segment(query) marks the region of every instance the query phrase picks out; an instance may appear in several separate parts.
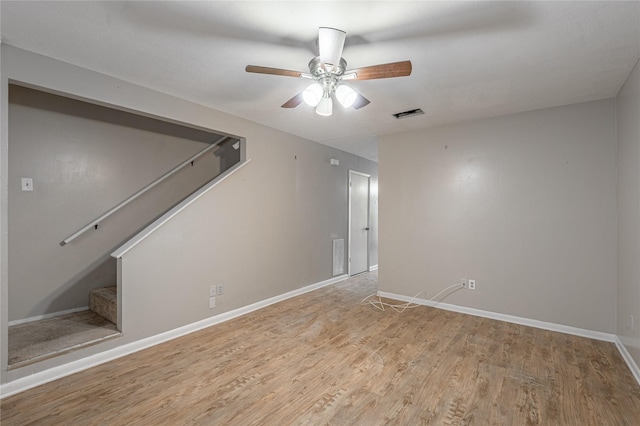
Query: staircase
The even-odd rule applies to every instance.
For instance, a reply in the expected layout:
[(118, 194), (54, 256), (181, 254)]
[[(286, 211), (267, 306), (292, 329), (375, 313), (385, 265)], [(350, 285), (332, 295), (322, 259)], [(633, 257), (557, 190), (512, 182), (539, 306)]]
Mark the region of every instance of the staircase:
[(89, 306), (90, 310), (101, 316), (111, 322), (117, 325), (117, 289), (116, 285), (111, 287), (105, 287), (92, 290), (89, 297)]

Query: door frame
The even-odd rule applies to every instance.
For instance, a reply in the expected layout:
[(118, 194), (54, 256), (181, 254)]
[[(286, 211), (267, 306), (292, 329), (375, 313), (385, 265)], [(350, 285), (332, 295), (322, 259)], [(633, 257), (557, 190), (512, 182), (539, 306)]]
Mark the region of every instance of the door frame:
[[(349, 169), (347, 186), (348, 184), (348, 209), (347, 252), (347, 275), (351, 278), (351, 246), (352, 248), (351, 240), (352, 218), (352, 188), (351, 184), (353, 174), (367, 178), (367, 225), (369, 228), (370, 222), (371, 185), (371, 175), (353, 170)], [(367, 260), (367, 269), (362, 272), (367, 272), (369, 270), (370, 250), (369, 245), (370, 241), (369, 232), (367, 232), (366, 256)]]

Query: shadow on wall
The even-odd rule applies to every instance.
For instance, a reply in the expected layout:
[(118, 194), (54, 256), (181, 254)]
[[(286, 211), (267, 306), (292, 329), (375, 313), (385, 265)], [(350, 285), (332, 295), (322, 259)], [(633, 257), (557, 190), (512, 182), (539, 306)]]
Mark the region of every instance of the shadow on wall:
[(211, 143), (214, 138), (220, 136), (212, 132), (165, 121), (159, 118), (153, 118), (104, 106), (90, 103), (10, 84), (10, 102), (14, 105), (20, 105), (54, 113), (66, 115), (88, 120), (95, 120), (105, 123), (177, 138), (206, 143)]
[(40, 301), (28, 315), (30, 317), (40, 315), (41, 312), (57, 312), (69, 309), (68, 307), (71, 300), (75, 300), (79, 295), (86, 294), (86, 299), (83, 306), (80, 298), (76, 303), (78, 308), (88, 307), (89, 303), (89, 296), (86, 289), (88, 288), (92, 289), (102, 287), (115, 286), (117, 282), (117, 261), (108, 254), (88, 266), (80, 273), (73, 277), (66, 283), (58, 288), (50, 298)]

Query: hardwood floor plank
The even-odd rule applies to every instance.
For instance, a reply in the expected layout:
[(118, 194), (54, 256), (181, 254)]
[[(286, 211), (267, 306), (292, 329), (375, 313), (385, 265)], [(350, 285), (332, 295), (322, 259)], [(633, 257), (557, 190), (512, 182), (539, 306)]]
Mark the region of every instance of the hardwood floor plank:
[(360, 301), (377, 289), (376, 273), (370, 273), (282, 302), (229, 321), (6, 398), (0, 402), (2, 425), (197, 425), (228, 424), (232, 425), (345, 424), (459, 425), (482, 424), (519, 425), (640, 425), (640, 388), (613, 344), (421, 306), (398, 313), (389, 309), (381, 311)]

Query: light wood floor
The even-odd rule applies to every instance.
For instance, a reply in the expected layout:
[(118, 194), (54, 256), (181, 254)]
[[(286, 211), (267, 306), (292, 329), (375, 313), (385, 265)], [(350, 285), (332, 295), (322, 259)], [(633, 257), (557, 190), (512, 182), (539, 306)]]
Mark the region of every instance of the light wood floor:
[(419, 424), (450, 425), (485, 424), (520, 425), (640, 425), (640, 389), (613, 344), (425, 307), (408, 310), (401, 314), (388, 310), (383, 312), (359, 303), (367, 295), (376, 291), (376, 274), (367, 274), (272, 306), (259, 311), (10, 397), (1, 402), (2, 426), (31, 424), (98, 425), (251, 425), (330, 424), (338, 425)]

